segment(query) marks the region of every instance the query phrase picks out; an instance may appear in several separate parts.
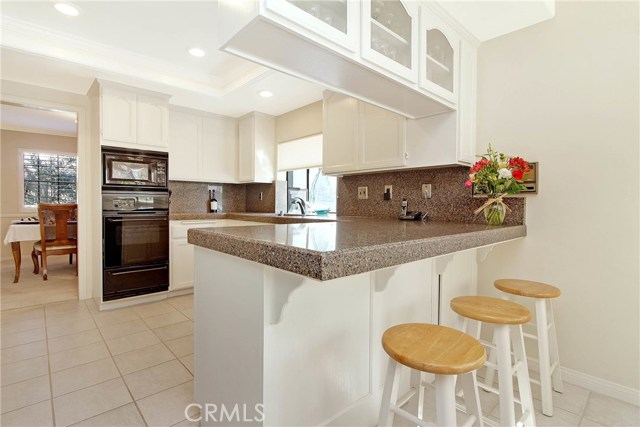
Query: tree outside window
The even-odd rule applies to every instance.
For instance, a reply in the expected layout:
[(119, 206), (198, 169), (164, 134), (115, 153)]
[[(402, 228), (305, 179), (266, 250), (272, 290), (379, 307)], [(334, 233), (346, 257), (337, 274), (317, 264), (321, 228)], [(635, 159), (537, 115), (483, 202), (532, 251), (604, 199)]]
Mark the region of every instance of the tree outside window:
[(77, 197), (77, 157), (69, 154), (48, 153), (25, 151), (22, 154), (24, 207), (35, 207), (40, 203), (76, 203)]

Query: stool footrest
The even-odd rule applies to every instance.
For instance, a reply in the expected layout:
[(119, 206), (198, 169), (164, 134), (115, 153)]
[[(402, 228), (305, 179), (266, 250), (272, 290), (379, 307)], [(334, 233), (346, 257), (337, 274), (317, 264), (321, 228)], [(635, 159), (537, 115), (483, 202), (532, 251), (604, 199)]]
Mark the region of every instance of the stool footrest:
[[(490, 392), (499, 396), (500, 393), (498, 389), (492, 386), (489, 386), (483, 383), (479, 382), (478, 383), (478, 388), (480, 388), (488, 392)], [(521, 405), (521, 402), (519, 398), (514, 396), (513, 401)]]
[(435, 424), (425, 420), (419, 418), (407, 411), (399, 407), (395, 406), (391, 406), (390, 409), (393, 412), (411, 421), (411, 422), (423, 427), (435, 427)]
[(534, 340), (538, 340), (538, 339), (537, 335), (531, 333), (523, 332), (523, 336), (526, 338), (528, 338)]

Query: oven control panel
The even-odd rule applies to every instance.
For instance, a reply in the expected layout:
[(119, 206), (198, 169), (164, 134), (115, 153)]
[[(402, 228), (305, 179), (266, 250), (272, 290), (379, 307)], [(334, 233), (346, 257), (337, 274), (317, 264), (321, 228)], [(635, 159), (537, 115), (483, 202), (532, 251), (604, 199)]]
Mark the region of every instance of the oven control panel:
[(154, 211), (166, 211), (169, 207), (169, 196), (168, 192), (161, 193), (139, 192), (103, 192), (102, 197), (102, 208), (103, 212), (108, 212), (112, 211), (123, 212)]
[(134, 198), (114, 198), (112, 202), (113, 204), (113, 208), (116, 210), (135, 210), (136, 206), (136, 199)]

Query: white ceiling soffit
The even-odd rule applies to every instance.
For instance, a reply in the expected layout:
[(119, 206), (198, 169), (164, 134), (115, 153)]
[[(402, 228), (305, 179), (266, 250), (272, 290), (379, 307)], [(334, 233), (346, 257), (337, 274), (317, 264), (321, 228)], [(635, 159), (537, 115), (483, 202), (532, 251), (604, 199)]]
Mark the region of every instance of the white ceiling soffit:
[(534, 24), (553, 18), (555, 14), (555, 0), (505, 0), (489, 1), (479, 0), (475, 1), (453, 0), (442, 0), (439, 4), (442, 8), (481, 42), (492, 39)]
[(4, 130), (10, 130), (73, 137), (77, 137), (76, 113), (72, 112), (55, 110), (46, 110), (7, 104), (0, 104), (0, 127)]
[[(2, 79), (84, 94), (96, 77), (171, 94), (171, 103), (234, 117), (254, 111), (277, 115), (321, 99), (323, 87), (279, 73), (237, 57), (217, 50), (216, 22), (217, 6), (215, 1), (79, 1), (75, 3), (80, 9), (80, 16), (71, 18), (56, 12), (51, 1), (2, 1)], [(188, 48), (197, 46), (208, 52), (204, 58), (195, 58), (187, 53)], [(267, 89), (275, 94), (269, 101), (257, 96), (257, 91)]]

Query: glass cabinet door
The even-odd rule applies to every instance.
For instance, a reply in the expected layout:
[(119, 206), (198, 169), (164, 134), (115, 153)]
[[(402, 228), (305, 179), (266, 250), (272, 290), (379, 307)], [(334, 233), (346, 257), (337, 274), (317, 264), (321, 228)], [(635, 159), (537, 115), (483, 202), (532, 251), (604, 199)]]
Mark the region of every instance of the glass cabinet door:
[(342, 33), (347, 34), (347, 0), (286, 0), (290, 3), (308, 14), (334, 28)]
[(400, 0), (372, 0), (368, 2), (363, 2), (363, 21), (364, 25), (363, 56), (368, 60), (403, 77), (415, 81), (416, 59), (417, 21), (417, 3), (413, 4), (410, 2), (404, 3)]
[(423, 10), (423, 24), (421, 37), (423, 41), (420, 50), (421, 60), (420, 81), (421, 87), (437, 94), (456, 104), (457, 91), (458, 61), (460, 39), (448, 27), (445, 23), (438, 18), (430, 14), (429, 10)]

